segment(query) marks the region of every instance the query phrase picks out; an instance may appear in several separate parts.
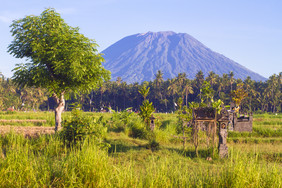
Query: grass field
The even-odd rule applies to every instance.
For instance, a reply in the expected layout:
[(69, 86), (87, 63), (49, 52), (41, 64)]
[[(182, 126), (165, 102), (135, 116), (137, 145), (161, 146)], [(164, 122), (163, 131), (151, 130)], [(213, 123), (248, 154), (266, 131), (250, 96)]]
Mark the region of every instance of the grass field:
[[(216, 153), (206, 147), (204, 134), (200, 137), (199, 157), (196, 157), (193, 145), (189, 141), (183, 149), (182, 140), (173, 136), (177, 136), (176, 129), (177, 118), (175, 114), (154, 114), (158, 119), (158, 128), (154, 133), (159, 146), (156, 150), (148, 149), (148, 140), (142, 137), (142, 124), (136, 115), (131, 116), (125, 125), (120, 121), (111, 119), (112, 114), (106, 113), (85, 113), (83, 115), (97, 118), (103, 116), (103, 121), (108, 130), (104, 142), (111, 146), (109, 147), (98, 145), (94, 140), (88, 139), (80, 145), (69, 147), (65, 146), (58, 135), (44, 135), (34, 138), (26, 138), (22, 135), (11, 132), (0, 137), (0, 187), (132, 187), (282, 187), (282, 114), (275, 115), (271, 114), (254, 114), (253, 133), (245, 133), (229, 132), (228, 139), (229, 157), (225, 159), (219, 159)], [(6, 126), (36, 126), (49, 127), (54, 125), (54, 113), (48, 112), (22, 112), (10, 113), (0, 112), (0, 120), (47, 120), (40, 124), (32, 122), (5, 122), (0, 124)], [(63, 114), (63, 119), (67, 119), (72, 115), (68, 112)]]

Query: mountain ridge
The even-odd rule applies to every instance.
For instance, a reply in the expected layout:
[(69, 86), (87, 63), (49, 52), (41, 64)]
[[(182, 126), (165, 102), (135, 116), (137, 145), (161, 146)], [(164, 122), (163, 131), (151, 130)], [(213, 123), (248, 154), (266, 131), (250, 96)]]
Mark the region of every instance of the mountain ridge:
[(224, 73), (234, 72), (234, 77), (244, 79), (248, 76), (255, 80), (267, 80), (264, 77), (250, 70), (236, 62), (228, 58), (223, 55), (213, 51), (209, 48), (190, 35), (185, 33), (176, 33), (172, 31), (164, 31), (162, 32), (151, 32), (134, 34), (123, 38), (102, 51), (105, 62), (105, 68), (112, 72), (112, 80), (116, 80), (117, 77), (121, 77), (125, 81), (129, 83), (138, 82), (149, 81), (153, 80), (158, 70), (161, 70), (164, 74), (164, 79), (176, 77), (180, 73), (185, 72), (190, 79), (193, 79), (198, 71), (202, 70), (205, 76), (207, 76), (209, 71), (212, 71), (221, 76)]

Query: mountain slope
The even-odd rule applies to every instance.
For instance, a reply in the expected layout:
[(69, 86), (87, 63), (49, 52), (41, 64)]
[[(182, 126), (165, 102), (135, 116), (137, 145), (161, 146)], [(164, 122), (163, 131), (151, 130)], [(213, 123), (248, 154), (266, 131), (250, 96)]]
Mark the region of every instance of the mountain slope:
[(198, 71), (201, 69), (206, 77), (209, 71), (213, 71), (217, 74), (221, 75), (233, 71), (235, 76), (233, 77), (244, 79), (248, 76), (255, 80), (265, 80), (265, 78), (218, 53), (214, 52), (189, 35), (184, 33), (164, 32), (148, 32), (143, 34), (137, 34), (126, 37), (113, 44), (102, 52), (106, 62), (104, 67), (112, 72), (112, 80), (116, 80), (117, 77), (121, 77), (125, 81), (129, 83), (148, 81), (153, 80), (158, 70), (162, 70), (165, 79), (174, 77), (183, 72), (187, 74), (188, 78), (193, 79)]

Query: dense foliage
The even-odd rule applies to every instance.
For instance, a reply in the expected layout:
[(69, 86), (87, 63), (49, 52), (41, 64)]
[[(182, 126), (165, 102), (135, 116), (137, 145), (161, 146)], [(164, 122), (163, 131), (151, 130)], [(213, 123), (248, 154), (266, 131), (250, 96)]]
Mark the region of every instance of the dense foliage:
[[(157, 112), (170, 112), (176, 110), (176, 101), (180, 96), (183, 100), (184, 105), (188, 105), (191, 102), (200, 102), (202, 98), (205, 99), (205, 89), (201, 90), (205, 80), (207, 86), (213, 90), (213, 101), (220, 99), (226, 105), (230, 104), (231, 98), (237, 103), (240, 101), (242, 111), (280, 112), (281, 112), (282, 98), (281, 92), (282, 88), (281, 79), (282, 81), (282, 73), (278, 75), (274, 74), (266, 82), (261, 82), (253, 81), (249, 76), (244, 80), (234, 78), (232, 73), (221, 76), (217, 75), (212, 72), (205, 78), (200, 70), (195, 79), (191, 80), (186, 78), (186, 73), (179, 74), (176, 78), (163, 80), (160, 70), (156, 75), (156, 79), (150, 82), (128, 84), (122, 81), (120, 77), (117, 81), (112, 81), (104, 82), (102, 86), (88, 94), (79, 95), (71, 94), (71, 99), (66, 102), (66, 110), (68, 110), (70, 105), (75, 102), (80, 103), (84, 111), (97, 111), (104, 110), (110, 107), (115, 110), (123, 110), (131, 106), (134, 111), (140, 111), (139, 107), (142, 104), (143, 98), (138, 91), (144, 84), (151, 88), (149, 93), (145, 98), (152, 102)], [(13, 106), (18, 110), (25, 110), (36, 109), (47, 110), (55, 107), (55, 103), (50, 97), (47, 101), (47, 95), (45, 90), (32, 88), (27, 90), (16, 86), (9, 79), (5, 79), (2, 75), (0, 79), (0, 106), (3, 111)], [(34, 101), (38, 101), (36, 106)]]
[(47, 88), (51, 94), (55, 93), (58, 97), (63, 93), (65, 95), (71, 91), (76, 93), (81, 92), (88, 92), (95, 88), (105, 80), (109, 79), (109, 72), (103, 68), (102, 63), (104, 60), (102, 56), (98, 52), (97, 45), (94, 40), (89, 39), (79, 32), (79, 28), (75, 28), (68, 25), (54, 9), (47, 9), (38, 16), (27, 16), (18, 20), (14, 20), (11, 26), (11, 31), (13, 38), (13, 40), (8, 48), (8, 52), (17, 58), (25, 58), (29, 61), (24, 64), (18, 64), (14, 70), (13, 80), (20, 86), (41, 87)]
[(60, 135), (63, 140), (65, 144), (69, 146), (78, 144), (79, 143), (83, 143), (84, 140), (88, 138), (94, 140), (98, 143), (102, 143), (104, 137), (105, 137), (107, 130), (103, 125), (103, 120), (102, 122), (103, 117), (101, 117), (97, 119), (83, 115), (82, 114), (80, 110), (76, 109), (72, 111), (72, 117), (68, 119), (63, 122), (63, 129), (60, 133)]
[(55, 115), (56, 123), (55, 130), (61, 129), (61, 114), (65, 107), (65, 95), (72, 93), (88, 93), (102, 84), (105, 80), (109, 80), (111, 73), (103, 68), (102, 63), (104, 60), (97, 50), (97, 45), (94, 40), (89, 39), (79, 32), (79, 28), (74, 28), (68, 25), (54, 9), (47, 9), (38, 16), (27, 16), (18, 20), (14, 20), (10, 27), (13, 39), (8, 48), (8, 52), (17, 58), (26, 58), (28, 63), (18, 64), (14, 70), (13, 81), (20, 87), (28, 87), (45, 88), (51, 93), (57, 104), (55, 111)]

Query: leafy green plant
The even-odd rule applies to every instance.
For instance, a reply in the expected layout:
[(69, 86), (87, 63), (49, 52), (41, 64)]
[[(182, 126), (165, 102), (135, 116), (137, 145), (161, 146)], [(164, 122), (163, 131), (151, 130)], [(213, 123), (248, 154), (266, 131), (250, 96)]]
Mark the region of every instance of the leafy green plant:
[(222, 111), (222, 106), (224, 103), (219, 99), (216, 101), (212, 102), (212, 107), (216, 109), (217, 114), (220, 114), (221, 109)]
[(150, 89), (150, 87), (147, 88), (146, 84), (145, 84), (139, 89), (139, 92), (143, 97), (145, 101), (147, 96), (148, 96)]
[(110, 129), (117, 132), (125, 131), (125, 130), (127, 127), (128, 123), (129, 123), (131, 118), (134, 113), (129, 111), (133, 108), (129, 107), (131, 108), (126, 108), (126, 109), (120, 112), (117, 112), (113, 110), (110, 111), (113, 111), (113, 114), (110, 121)]
[(205, 81), (204, 82), (201, 89), (200, 88), (201, 96), (201, 103), (206, 103), (209, 107), (214, 101), (214, 91), (211, 86), (209, 82)]
[(143, 122), (138, 122), (140, 123), (134, 122), (136, 123), (131, 123), (130, 125), (129, 136), (134, 138), (147, 139), (148, 139), (149, 131), (146, 127), (145, 127)]
[(185, 136), (185, 134), (188, 130), (189, 129), (188, 125), (189, 123), (192, 119), (192, 105), (189, 105), (189, 109), (187, 106), (184, 106), (182, 105), (183, 101), (181, 97), (180, 97), (177, 102), (178, 109), (176, 113), (177, 113), (177, 117), (178, 121), (177, 122), (176, 131), (178, 134), (183, 133), (183, 136)]
[(101, 54), (97, 52), (97, 45), (94, 40), (89, 39), (79, 32), (79, 28), (74, 28), (68, 25), (54, 9), (47, 9), (38, 16), (27, 16), (22, 19), (14, 20), (11, 26), (11, 33), (14, 38), (8, 48), (8, 52), (18, 58), (26, 58), (29, 63), (22, 64), (18, 64), (14, 70), (13, 80), (18, 86), (25, 87), (39, 87), (46, 88), (50, 93), (56, 102), (55, 115), (55, 130), (61, 130), (61, 115), (65, 106), (65, 96), (68, 96), (72, 93), (77, 94), (84, 93), (88, 93), (99, 86), (106, 80), (110, 80), (110, 72), (106, 70), (101, 65), (104, 60)]
[(71, 118), (64, 121), (63, 124), (63, 129), (60, 133), (61, 138), (63, 139), (64, 143), (68, 145), (68, 146), (75, 145), (82, 142), (88, 137), (97, 141), (97, 143), (102, 143), (104, 137), (105, 137), (107, 130), (107, 128), (102, 125), (102, 116), (97, 120), (93, 118), (81, 115), (81, 112), (78, 110), (74, 110), (73, 109)]
[(140, 93), (144, 98), (144, 100), (141, 106), (140, 105), (140, 110), (139, 115), (143, 120), (147, 126), (148, 130), (150, 127), (150, 119), (152, 115), (155, 110), (154, 106), (153, 106), (152, 102), (148, 102), (150, 101), (146, 99), (146, 97), (149, 93), (150, 87), (146, 88), (145, 84), (139, 91)]
[(149, 102), (149, 100), (144, 100), (142, 104), (142, 106), (140, 106), (140, 110), (139, 115), (143, 120), (147, 126), (148, 130), (150, 126), (150, 119), (152, 115), (155, 110), (155, 108), (153, 106), (152, 102)]

